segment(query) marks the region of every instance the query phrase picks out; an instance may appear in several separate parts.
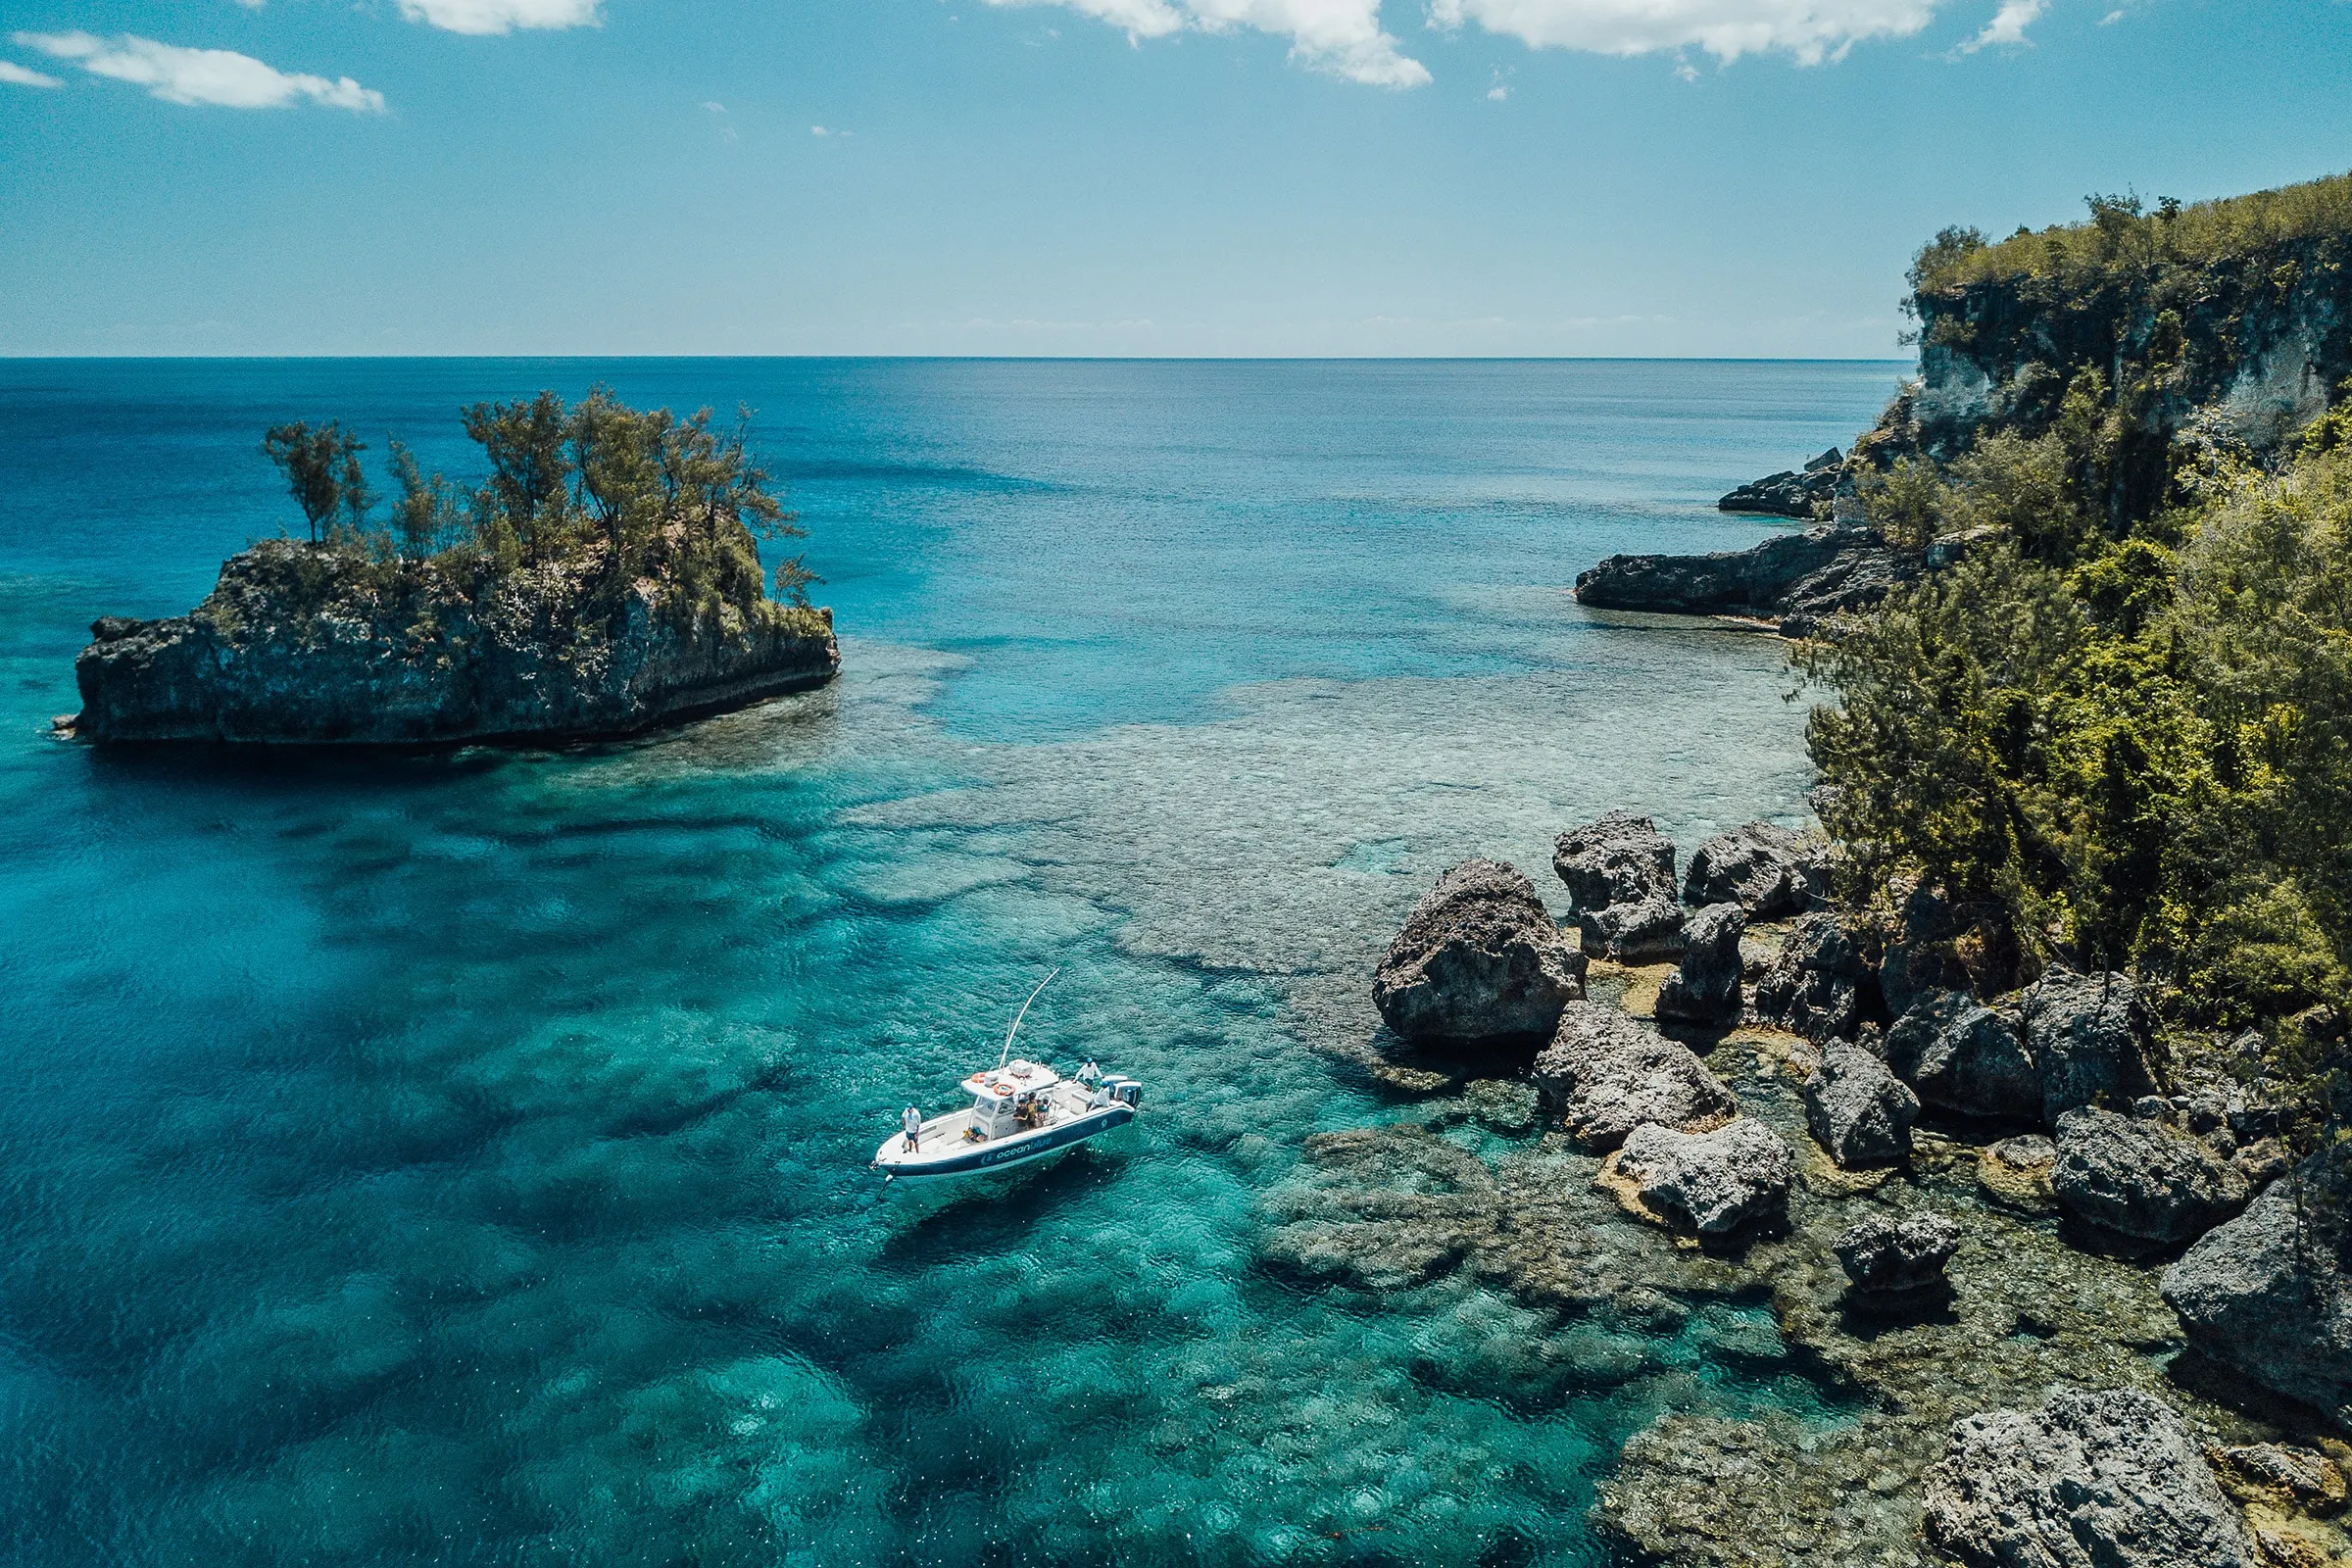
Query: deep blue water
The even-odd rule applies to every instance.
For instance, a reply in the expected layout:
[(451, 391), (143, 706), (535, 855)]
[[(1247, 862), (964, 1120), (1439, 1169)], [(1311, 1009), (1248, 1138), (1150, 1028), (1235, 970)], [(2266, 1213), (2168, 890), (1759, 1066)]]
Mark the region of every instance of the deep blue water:
[[(1757, 1356), (1758, 1311), (1711, 1306), (1673, 1339), (1550, 1318), (1458, 1282), (1377, 1302), (1298, 1287), (1255, 1266), (1258, 1204), (1307, 1133), (1407, 1114), (1344, 1066), (1380, 943), (1438, 868), (1488, 852), (1541, 874), (1554, 830), (1619, 803), (1650, 809), (1685, 843), (1751, 816), (1802, 816), (1801, 704), (1771, 639), (1582, 613), (1563, 588), (1609, 551), (1735, 547), (1771, 525), (1711, 511), (1722, 489), (1851, 437), (1894, 384), (1883, 363), (0, 362), (0, 1551), (20, 1563), (1599, 1562), (1583, 1511), (1625, 1434), (1669, 1404), (1809, 1405), (1811, 1391)], [(466, 475), (460, 404), (603, 381), (633, 402), (756, 408), (756, 442), (800, 513), (846, 649), (836, 687), (618, 748), (387, 760), (112, 756), (47, 738), (92, 616), (184, 611), (227, 553), (292, 516), (257, 443), (277, 418), (338, 416)], [(940, 1105), (1039, 975), (1061, 965), (1030, 1020), (1032, 1046), (1145, 1077), (1150, 1112), (1119, 1148), (1084, 1152), (990, 1201), (924, 1206), (876, 1189), (862, 1163), (908, 1097)]]

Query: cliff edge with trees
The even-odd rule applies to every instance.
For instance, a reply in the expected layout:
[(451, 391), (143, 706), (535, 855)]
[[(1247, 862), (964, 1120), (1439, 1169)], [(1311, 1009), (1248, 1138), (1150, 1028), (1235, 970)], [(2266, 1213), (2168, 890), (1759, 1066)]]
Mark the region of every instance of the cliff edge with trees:
[(771, 598), (759, 542), (801, 536), (747, 449), (744, 427), (714, 429), (708, 410), (688, 417), (629, 409), (601, 387), (573, 406), (553, 395), (464, 410), (466, 432), (481, 448), (489, 473), (471, 490), (423, 472), (407, 447), (392, 441), (389, 521), (378, 522), (358, 441), (338, 423), (278, 425), (264, 442), (305, 518), (307, 538), (261, 541), (225, 563), (214, 591), (187, 615), (155, 620), (102, 617), (75, 664), (83, 708), (69, 726), (86, 740), (399, 745), (615, 735), (824, 683), (840, 666), (829, 612), (808, 602), (812, 577), (796, 555), (775, 566)]

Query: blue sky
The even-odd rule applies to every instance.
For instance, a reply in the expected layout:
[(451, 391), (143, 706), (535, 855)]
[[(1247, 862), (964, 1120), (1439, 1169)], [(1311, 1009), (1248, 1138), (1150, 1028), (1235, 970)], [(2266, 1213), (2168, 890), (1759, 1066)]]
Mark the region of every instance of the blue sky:
[(2352, 167), (2352, 4), (2161, 0), (0, 0), (0, 354), (614, 353), (1895, 355), (1901, 269), (1922, 238), (1952, 220), (1998, 230), (2073, 218), (2093, 189), (2199, 199)]

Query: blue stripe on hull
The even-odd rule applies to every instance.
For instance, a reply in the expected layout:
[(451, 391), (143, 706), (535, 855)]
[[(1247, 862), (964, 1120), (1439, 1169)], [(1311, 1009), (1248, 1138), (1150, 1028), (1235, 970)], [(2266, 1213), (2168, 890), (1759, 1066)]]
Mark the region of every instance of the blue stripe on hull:
[(1029, 1137), (979, 1145), (952, 1158), (913, 1165), (901, 1164), (890, 1167), (891, 1173), (899, 1180), (914, 1181), (971, 1175), (994, 1170), (1006, 1169), (1067, 1149), (1134, 1119), (1134, 1108), (1120, 1105), (1087, 1118)]

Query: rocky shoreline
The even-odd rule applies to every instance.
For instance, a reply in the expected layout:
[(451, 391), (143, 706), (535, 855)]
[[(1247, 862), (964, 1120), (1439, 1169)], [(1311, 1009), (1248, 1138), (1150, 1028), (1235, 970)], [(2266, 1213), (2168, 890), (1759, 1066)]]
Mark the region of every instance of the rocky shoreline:
[(828, 612), (759, 598), (688, 608), (677, 585), (644, 578), (613, 588), (598, 554), (500, 571), (484, 560), (376, 561), (361, 551), (270, 540), (228, 560), (213, 592), (188, 615), (153, 620), (102, 617), (74, 666), (83, 709), (58, 727), (86, 741), (406, 747), (611, 738), (824, 684), (838, 672), (840, 657)]
[[(1766, 1359), (1820, 1388), (1836, 1418), (1738, 1418), (1690, 1400), (1634, 1434), (1596, 1494), (1593, 1519), (1636, 1561), (1682, 1565), (1904, 1564), (2313, 1565), (2349, 1560), (2341, 1524), (2352, 1426), (2352, 1302), (2333, 1245), (2313, 1246), (2274, 1106), (2255, 1086), (2169, 1081), (2128, 979), (2054, 970), (2022, 991), (1980, 1001), (1935, 936), (1930, 896), (1914, 897), (1906, 929), (1873, 934), (1819, 904), (1827, 844), (1761, 823), (1708, 843), (1677, 888), (1673, 847), (1646, 819), (1618, 813), (1561, 835), (1554, 867), (1570, 894), (1571, 924), (1554, 925), (1524, 876), (1491, 861), (1449, 871), (1393, 949), (1374, 997), (1427, 1093), (1405, 1119), (1312, 1139), (1298, 1172), (1266, 1198), (1265, 1263), (1319, 1286), (1381, 1295), (1459, 1276), (1575, 1324), (1667, 1336), (1709, 1301), (1768, 1300), (1784, 1341)], [(1662, 1369), (1624, 1353), (1544, 1375), (1564, 1388), (1620, 1385)]]

